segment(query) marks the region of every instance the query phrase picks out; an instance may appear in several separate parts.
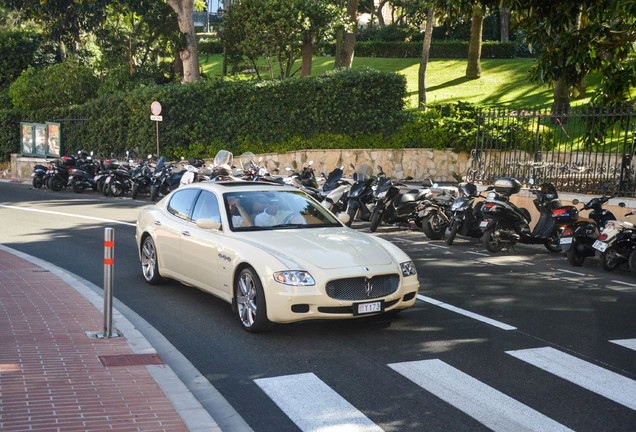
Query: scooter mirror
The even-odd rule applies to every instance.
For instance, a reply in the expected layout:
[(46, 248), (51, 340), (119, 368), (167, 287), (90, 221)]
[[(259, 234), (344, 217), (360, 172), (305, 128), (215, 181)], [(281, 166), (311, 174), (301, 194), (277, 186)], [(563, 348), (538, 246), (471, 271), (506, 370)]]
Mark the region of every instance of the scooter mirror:
[(580, 202), (579, 200), (575, 198), (575, 199), (572, 200), (572, 204), (574, 205), (578, 205)]
[(291, 172), (292, 170), (292, 168), (291, 167), (287, 167), (284, 169), (288, 172)]
[(408, 181), (413, 180), (413, 177), (412, 176), (408, 176), (404, 179)]
[(260, 161), (261, 163), (263, 159), (262, 155), (261, 157), (259, 157), (258, 161), (260, 165)]
[(430, 179), (425, 179), (422, 181), (422, 185), (429, 188), (434, 185)]
[(152, 154), (149, 154), (147, 157), (149, 160), (152, 159)]
[(532, 178), (529, 179), (529, 184), (532, 185), (536, 184), (535, 183), (534, 179)]
[(355, 170), (355, 168), (354, 163), (353, 165), (351, 162), (350, 167)]
[(620, 202), (618, 205), (620, 206), (618, 207), (624, 207), (622, 208), (626, 207), (626, 204), (624, 202)]
[(314, 161), (312, 160), (311, 159), (308, 163), (308, 166), (312, 166)]

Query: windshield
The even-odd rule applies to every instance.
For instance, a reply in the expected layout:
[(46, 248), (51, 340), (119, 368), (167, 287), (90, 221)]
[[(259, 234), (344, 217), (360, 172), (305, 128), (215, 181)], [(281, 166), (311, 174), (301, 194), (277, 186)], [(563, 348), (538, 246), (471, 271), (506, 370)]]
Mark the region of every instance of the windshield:
[(229, 224), (231, 231), (253, 231), (298, 228), (338, 227), (342, 226), (335, 216), (304, 193), (300, 191), (249, 191), (224, 193), (225, 206), (228, 216)]
[(368, 180), (373, 174), (373, 169), (369, 164), (365, 163), (359, 167), (359, 168), (357, 172), (358, 178), (358, 180), (365, 181), (363, 180)]
[(164, 156), (161, 156), (157, 163), (156, 167), (154, 172), (158, 172), (164, 167), (166, 159)]
[(240, 162), (240, 166), (243, 170), (248, 171), (251, 167), (255, 166), (255, 160), (256, 158), (253, 152), (246, 152), (242, 154), (241, 154), (239, 158)]
[(233, 163), (233, 154), (230, 152), (226, 150), (220, 150), (215, 157), (214, 161), (214, 165), (215, 167), (219, 167), (223, 165), (227, 165), (228, 167), (232, 167)]

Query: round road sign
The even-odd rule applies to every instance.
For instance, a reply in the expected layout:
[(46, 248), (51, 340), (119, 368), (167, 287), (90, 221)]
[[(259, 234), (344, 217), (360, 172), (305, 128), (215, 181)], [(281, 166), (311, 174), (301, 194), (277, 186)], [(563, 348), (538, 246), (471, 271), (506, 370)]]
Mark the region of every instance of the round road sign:
[(153, 115), (158, 116), (161, 112), (162, 108), (160, 103), (156, 101), (154, 101), (151, 105), (151, 111)]

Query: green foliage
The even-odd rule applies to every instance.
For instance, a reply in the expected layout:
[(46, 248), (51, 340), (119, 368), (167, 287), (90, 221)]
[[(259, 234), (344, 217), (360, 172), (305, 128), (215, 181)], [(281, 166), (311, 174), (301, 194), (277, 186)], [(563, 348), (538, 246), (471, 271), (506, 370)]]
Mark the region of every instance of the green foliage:
[[(356, 56), (363, 57), (392, 58), (417, 58), (421, 57), (422, 51), (422, 42), (391, 42), (369, 41), (367, 42), (357, 42), (355, 48)], [(430, 49), (429, 58), (467, 58), (469, 45), (468, 41), (450, 40), (448, 41), (432, 41)], [(482, 47), (482, 58), (514, 58), (523, 54), (519, 49), (519, 45), (515, 42), (494, 42), (484, 41)], [(324, 50), (333, 54), (336, 48), (332, 45)]]
[(99, 83), (98, 79), (94, 76), (92, 70), (82, 64), (75, 58), (71, 58), (66, 61), (40, 70), (30, 67), (19, 76), (10, 86), (9, 94), (15, 107), (30, 110), (46, 107), (63, 107), (75, 104), (82, 104), (96, 96)]
[(46, 44), (44, 38), (36, 33), (32, 32), (18, 31), (0, 32), (0, 89), (8, 88), (11, 83), (20, 76), (20, 74), (30, 66), (37, 68), (54, 64), (56, 59), (54, 47)]

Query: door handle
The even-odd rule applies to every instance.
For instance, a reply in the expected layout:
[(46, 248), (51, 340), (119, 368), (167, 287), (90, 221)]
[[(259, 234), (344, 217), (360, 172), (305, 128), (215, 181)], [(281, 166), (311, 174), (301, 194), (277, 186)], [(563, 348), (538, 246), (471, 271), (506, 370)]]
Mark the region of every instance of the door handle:
[(161, 224), (161, 222), (157, 220), (156, 221), (155, 219), (154, 224), (160, 226)]
[(182, 231), (182, 234), (186, 236), (191, 236), (191, 234), (187, 231)]

